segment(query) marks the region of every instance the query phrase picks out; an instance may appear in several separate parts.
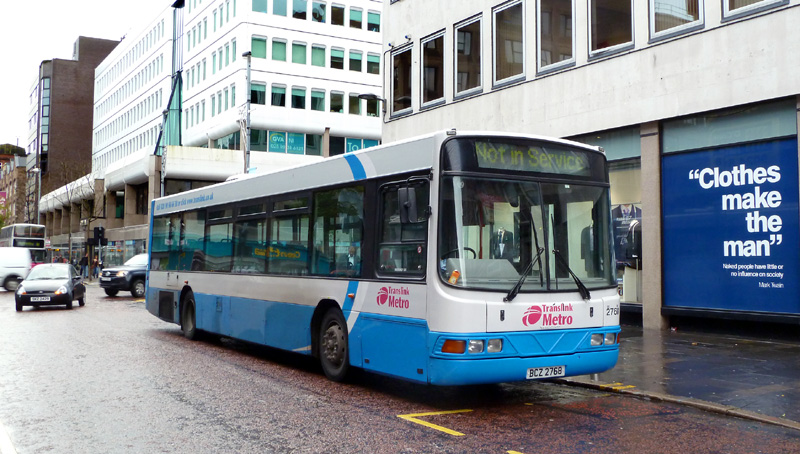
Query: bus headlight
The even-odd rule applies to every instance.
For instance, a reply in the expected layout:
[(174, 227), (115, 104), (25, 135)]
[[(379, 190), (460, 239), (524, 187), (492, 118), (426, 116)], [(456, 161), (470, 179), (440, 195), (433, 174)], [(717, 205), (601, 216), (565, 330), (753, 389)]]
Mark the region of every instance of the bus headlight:
[(607, 345), (613, 345), (617, 343), (617, 337), (615, 333), (606, 333), (605, 335), (604, 344)]
[(603, 345), (604, 339), (604, 335), (601, 333), (595, 333), (591, 335), (591, 341), (590, 345), (593, 346), (599, 346)]
[(469, 344), (468, 351), (470, 353), (482, 353), (484, 350), (484, 341), (482, 340), (469, 340)]
[(489, 353), (498, 353), (502, 351), (503, 347), (503, 343), (502, 339), (490, 339), (488, 340), (487, 351)]

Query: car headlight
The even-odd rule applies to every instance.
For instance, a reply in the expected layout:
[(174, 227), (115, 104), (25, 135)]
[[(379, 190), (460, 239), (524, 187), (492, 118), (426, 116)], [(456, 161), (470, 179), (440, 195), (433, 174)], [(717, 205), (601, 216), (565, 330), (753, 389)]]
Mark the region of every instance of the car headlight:
[(56, 295), (66, 294), (67, 292), (67, 288), (64, 286), (60, 286), (55, 292)]
[(127, 275), (128, 273), (128, 271), (118, 271), (116, 274), (117, 277), (123, 277)]
[(22, 285), (20, 285), (17, 290), (17, 295), (23, 295), (27, 293)]

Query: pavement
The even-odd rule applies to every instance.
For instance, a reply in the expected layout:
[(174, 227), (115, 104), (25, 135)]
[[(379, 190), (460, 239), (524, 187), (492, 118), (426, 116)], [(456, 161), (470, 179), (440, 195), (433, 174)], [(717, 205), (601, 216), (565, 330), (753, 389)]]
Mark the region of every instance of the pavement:
[(609, 371), (598, 374), (573, 377), (559, 380), (565, 383), (654, 400), (683, 404), (710, 411), (800, 430), (800, 327), (795, 326), (750, 323), (729, 324), (722, 328), (716, 322), (706, 322), (706, 326), (671, 327), (668, 331), (643, 329), (640, 324), (623, 324), (620, 342), (620, 355), (617, 365)]

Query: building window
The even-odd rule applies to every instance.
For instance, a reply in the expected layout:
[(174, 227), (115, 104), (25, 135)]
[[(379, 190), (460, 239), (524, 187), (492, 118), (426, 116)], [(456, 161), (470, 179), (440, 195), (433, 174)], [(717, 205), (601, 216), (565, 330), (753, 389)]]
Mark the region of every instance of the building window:
[(783, 4), (788, 3), (787, 0), (723, 0), (723, 17), (727, 18), (746, 14), (766, 8)]
[(314, 66), (325, 67), (325, 46), (312, 45), (311, 64)]
[(285, 16), (287, 15), (287, 6), (286, 1), (288, 0), (273, 0), (273, 13), (274, 15)]
[(316, 111), (325, 111), (325, 91), (321, 90), (311, 89), (311, 110)]
[(380, 54), (368, 54), (367, 59), (367, 73), (372, 74), (380, 74)]
[(323, 2), (314, 1), (312, 4), (312, 21), (316, 22), (325, 23), (326, 21), (326, 4)]
[(350, 12), (350, 27), (360, 29), (362, 28), (362, 10), (355, 8), (351, 7)]
[(330, 97), (330, 112), (339, 113), (343, 113), (344, 105), (344, 97), (343, 99), (344, 94), (340, 92), (331, 92)]
[(378, 117), (378, 105), (379, 101), (376, 99), (368, 99), (366, 102), (366, 115), (370, 117)]
[(210, 105), (211, 117), (214, 117), (215, 115), (215, 95), (211, 95), (210, 100)]
[(573, 31), (574, 13), (574, 0), (567, 2), (560, 0), (540, 0), (539, 18), (539, 48), (538, 57), (540, 69), (545, 69), (552, 65), (560, 66), (572, 61), (574, 53), (574, 35)]
[(455, 79), (456, 95), (463, 94), (471, 90), (481, 88), (481, 22), (479, 18), (457, 26), (455, 32), (456, 37), (455, 44), (456, 48), (455, 71), (456, 81)]
[(411, 87), (412, 83), (411, 79), (412, 67), (412, 48), (409, 46), (403, 50), (392, 55), (393, 61), (392, 96), (392, 110), (394, 114), (411, 108)]
[(632, 31), (633, 25), (632, 0), (590, 0), (590, 21), (591, 25), (590, 36), (590, 55), (612, 52), (626, 47), (633, 43)]
[(212, 74), (214, 74), (216, 73), (217, 61), (217, 55), (215, 51), (213, 54), (212, 52)]
[(297, 109), (305, 109), (305, 95), (306, 91), (305, 88), (299, 87), (293, 87), (292, 90), (291, 107)]
[(362, 52), (350, 50), (349, 55), (349, 70), (354, 71), (361, 72), (362, 68)]
[(444, 35), (443, 32), (434, 37), (422, 41), (422, 103), (424, 104), (440, 100), (444, 98), (444, 57), (443, 53), (444, 43)]
[(273, 39), (272, 44), (272, 60), (279, 61), (286, 61), (286, 42), (281, 40)]
[(369, 31), (380, 32), (380, 13), (376, 12), (368, 12), (367, 30)]
[[(253, 58), (258, 58), (267, 59), (267, 38), (259, 38), (253, 37), (251, 43), (251, 52)], [(214, 66), (216, 61), (212, 61), (212, 69)]]
[(511, 79), (524, 74), (524, 45), (523, 8), (522, 3), (518, 2), (494, 11), (494, 82), (496, 83)]
[(337, 25), (344, 26), (345, 7), (341, 5), (335, 5), (335, 4), (331, 6), (331, 25)]
[(687, 0), (676, 4), (655, 0), (650, 0), (650, 27), (651, 37), (658, 37), (664, 35), (669, 35), (692, 27), (702, 22), (703, 12), (702, 0)]
[(358, 97), (358, 94), (349, 94), (349, 114), (357, 115), (361, 115), (361, 101)]
[(292, 17), (303, 20), (307, 19), (307, 0), (293, 0), (293, 10)]
[(257, 12), (267, 13), (267, 0), (252, 0), (252, 11)]
[(331, 51), (331, 62), (330, 67), (334, 69), (344, 69), (344, 50), (340, 49), (332, 48)]
[[(250, 102), (253, 104), (266, 105), (266, 84), (252, 83), (251, 86)], [(213, 104), (213, 96), (212, 98), (212, 106)]]
[(272, 94), (271, 105), (273, 106), (286, 107), (286, 87), (279, 85), (272, 85)]
[(301, 43), (293, 42), (292, 45), (292, 62), (300, 64), (306, 64), (306, 43)]

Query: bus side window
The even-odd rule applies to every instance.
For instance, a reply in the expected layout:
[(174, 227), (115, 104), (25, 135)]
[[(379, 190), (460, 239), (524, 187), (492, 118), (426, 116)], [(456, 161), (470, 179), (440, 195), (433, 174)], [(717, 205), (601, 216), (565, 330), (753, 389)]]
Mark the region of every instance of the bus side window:
[(312, 262), (312, 273), (318, 275), (325, 275), (349, 277), (357, 277), (361, 276), (363, 225), (364, 186), (354, 186), (328, 191), (318, 192), (314, 198), (314, 248)]
[(427, 208), (429, 204), (429, 187), (427, 181), (420, 181), (414, 182), (418, 218), (406, 223), (401, 222), (399, 198), (398, 193), (399, 186), (395, 184), (386, 186), (381, 190), (382, 212), (380, 239), (378, 247), (378, 269), (381, 274), (395, 274), (419, 276), (424, 275), (426, 266), (425, 254), (427, 239)]

